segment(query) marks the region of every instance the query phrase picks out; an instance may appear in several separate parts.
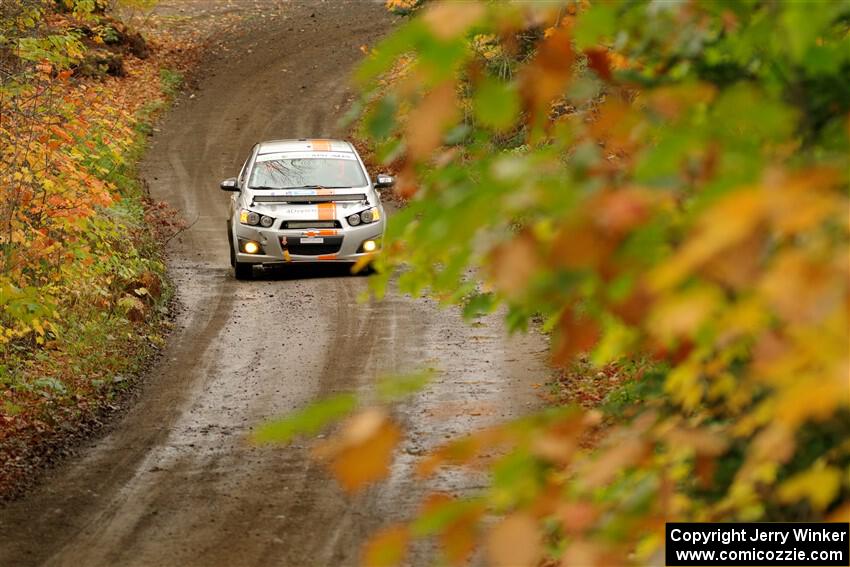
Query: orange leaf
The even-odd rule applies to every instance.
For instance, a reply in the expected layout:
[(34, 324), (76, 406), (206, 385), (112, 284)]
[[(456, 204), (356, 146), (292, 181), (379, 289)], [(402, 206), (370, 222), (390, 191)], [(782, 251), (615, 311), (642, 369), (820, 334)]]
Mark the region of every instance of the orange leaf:
[(553, 240), (550, 253), (552, 262), (557, 266), (569, 269), (598, 269), (604, 265), (615, 249), (616, 241), (612, 238), (613, 234), (600, 230), (598, 226), (585, 217), (579, 217), (560, 228)]
[(604, 232), (613, 232), (617, 235), (622, 235), (645, 222), (650, 214), (653, 202), (657, 200), (657, 193), (637, 187), (628, 187), (620, 189), (606, 191), (593, 200), (592, 206), (595, 212), (594, 217), (595, 222)]
[(595, 505), (589, 502), (567, 502), (559, 505), (555, 513), (556, 516), (560, 521), (563, 528), (568, 534), (574, 535), (584, 532), (592, 526), (599, 516), (600, 512)]
[(607, 98), (600, 106), (595, 120), (590, 123), (590, 131), (597, 140), (605, 142), (605, 146), (610, 152), (621, 153), (628, 153), (634, 148), (639, 138), (638, 128), (640, 121), (638, 112), (628, 103), (612, 95)]
[(564, 366), (573, 360), (576, 355), (589, 351), (594, 347), (599, 339), (601, 332), (597, 322), (585, 315), (580, 314), (569, 307), (564, 310), (559, 321), (552, 350), (552, 362), (558, 366)]
[(478, 522), (483, 514), (483, 510), (477, 509), (470, 509), (447, 527), (440, 536), (440, 542), (447, 560), (451, 563), (458, 565), (465, 563), (475, 548), (476, 542), (476, 535)]
[(421, 102), (411, 113), (408, 121), (405, 139), (407, 140), (409, 153), (412, 159), (419, 160), (427, 158), (435, 148), (440, 145), (444, 130), (454, 122), (458, 114), (457, 100), (454, 81), (447, 81), (439, 85), (426, 95)]
[(373, 407), (353, 416), (344, 423), (340, 432), (326, 442), (316, 447), (315, 453), (318, 458), (329, 462), (329, 466), (342, 486), (351, 493), (374, 481), (384, 478), (388, 473), (392, 458), (392, 454), (400, 438), (401, 432), (384, 411)]
[(585, 50), (584, 53), (587, 58), (589, 67), (602, 79), (609, 82), (612, 78), (612, 72), (607, 49), (599, 47)]
[(490, 274), (496, 288), (509, 297), (516, 297), (526, 291), (529, 282), (538, 268), (538, 255), (536, 243), (532, 235), (528, 232), (523, 232), (515, 238), (494, 248), (490, 254)]
[(425, 22), (429, 27), (434, 36), (444, 40), (448, 40), (460, 36), (484, 14), (484, 7), (477, 2), (440, 2), (429, 6), (422, 17)]
[(551, 101), (563, 94), (571, 77), (574, 58), (570, 34), (567, 29), (561, 27), (556, 29), (543, 40), (534, 59), (523, 71), (520, 77), (521, 91), (532, 124), (537, 124), (547, 115)]
[(489, 534), (487, 544), (487, 554), (491, 565), (498, 567), (531, 567), (536, 565), (539, 559), (541, 551), (541, 536), (535, 519), (528, 514), (516, 513), (506, 518), (493, 527)]
[(443, 464), (463, 465), (468, 464), (479, 458), (484, 449), (493, 449), (509, 440), (506, 429), (498, 427), (491, 427), (477, 432), (472, 435), (453, 441), (436, 449), (423, 460), (417, 467), (417, 476), (426, 477), (431, 475)]

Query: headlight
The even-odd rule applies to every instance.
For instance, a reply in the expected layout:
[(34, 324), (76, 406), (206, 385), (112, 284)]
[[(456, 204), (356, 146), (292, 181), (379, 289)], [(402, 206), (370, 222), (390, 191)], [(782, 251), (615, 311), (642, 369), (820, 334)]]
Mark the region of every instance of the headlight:
[(245, 209), (240, 211), (240, 222), (247, 225), (254, 226), (260, 225), (265, 228), (268, 228), (272, 226), (275, 220), (274, 218)]
[(347, 219), (351, 226), (357, 226), (360, 224), (369, 224), (380, 220), (380, 212), (378, 208), (373, 207), (364, 211), (350, 215)]
[(243, 209), (240, 213), (240, 222), (243, 224), (254, 226), (258, 225), (260, 221), (260, 215), (255, 212)]

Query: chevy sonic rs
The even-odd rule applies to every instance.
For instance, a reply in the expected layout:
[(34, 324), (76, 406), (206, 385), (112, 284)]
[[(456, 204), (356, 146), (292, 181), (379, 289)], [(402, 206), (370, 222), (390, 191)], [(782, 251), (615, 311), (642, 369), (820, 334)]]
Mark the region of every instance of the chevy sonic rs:
[(257, 144), (244, 164), (238, 177), (221, 181), (221, 190), (232, 192), (227, 228), (231, 262), (237, 279), (251, 279), (254, 266), (265, 266), (295, 262), (354, 262), (379, 250), (385, 226), (385, 213), (377, 190), (393, 185), (392, 176), (380, 175), (372, 182), (360, 157), (352, 145), (346, 141), (317, 139), (267, 141)]

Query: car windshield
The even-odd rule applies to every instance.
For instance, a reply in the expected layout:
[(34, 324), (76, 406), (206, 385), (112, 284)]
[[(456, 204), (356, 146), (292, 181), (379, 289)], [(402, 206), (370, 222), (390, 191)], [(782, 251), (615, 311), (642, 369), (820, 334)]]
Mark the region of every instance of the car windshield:
[(280, 189), (318, 186), (327, 188), (338, 187), (352, 187), (366, 185), (366, 180), (359, 163), (356, 159), (316, 158), (305, 158), (273, 159), (263, 161), (259, 161), (254, 165), (249, 184), (251, 188)]

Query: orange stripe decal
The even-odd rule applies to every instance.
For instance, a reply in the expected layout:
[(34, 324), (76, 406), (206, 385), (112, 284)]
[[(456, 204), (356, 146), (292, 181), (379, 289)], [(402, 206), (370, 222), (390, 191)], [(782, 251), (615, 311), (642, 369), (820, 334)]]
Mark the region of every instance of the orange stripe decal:
[(318, 261), (319, 260), (334, 260), (338, 257), (337, 256), (336, 254), (331, 254), (327, 255), (321, 255), (317, 256)]
[(338, 231), (336, 230), (320, 230), (317, 235), (324, 236), (333, 236), (337, 235)]
[(310, 142), (312, 150), (317, 151), (331, 151), (331, 145), (330, 141), (326, 140), (311, 140)]
[(335, 203), (330, 202), (328, 203), (319, 203), (317, 207), (318, 207), (318, 220), (335, 220)]

